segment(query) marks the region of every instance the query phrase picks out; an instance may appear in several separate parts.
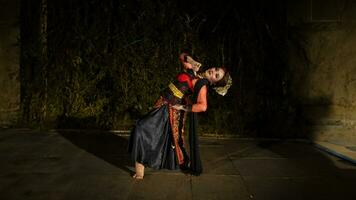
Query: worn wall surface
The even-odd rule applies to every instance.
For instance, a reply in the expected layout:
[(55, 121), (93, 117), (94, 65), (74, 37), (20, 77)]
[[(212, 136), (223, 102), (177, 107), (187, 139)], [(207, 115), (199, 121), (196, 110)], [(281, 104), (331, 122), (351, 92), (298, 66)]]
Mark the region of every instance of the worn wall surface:
[[(327, 0), (322, 11), (315, 5), (319, 1), (308, 1), (304, 0), (291, 6), (289, 4), (289, 9), (294, 8), (294, 12), (290, 13), (289, 18), (290, 29), (289, 34), (289, 63), (291, 80), (290, 85), (290, 91), (294, 97), (296, 107), (298, 111), (299, 124), (304, 128), (302, 130), (306, 136), (315, 140), (324, 141), (350, 146), (356, 145), (356, 11), (356, 3), (348, 1), (337, 1)], [(331, 16), (326, 14), (331, 12)]]
[(18, 41), (19, 33), (19, 10), (20, 0), (9, 1), (5, 0), (0, 0), (0, 127), (6, 127), (14, 125), (16, 123), (18, 116), (20, 101), (20, 93), (19, 70), (19, 46), (17, 45)]

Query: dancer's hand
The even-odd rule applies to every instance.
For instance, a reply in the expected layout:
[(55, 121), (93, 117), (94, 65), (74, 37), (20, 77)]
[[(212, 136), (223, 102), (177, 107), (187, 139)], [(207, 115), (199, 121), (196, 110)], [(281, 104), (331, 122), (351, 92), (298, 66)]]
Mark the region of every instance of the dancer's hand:
[(191, 64), (192, 66), (192, 70), (195, 72), (199, 71), (200, 68), (202, 64), (196, 61), (192, 58), (189, 56), (187, 56), (187, 62)]
[(191, 106), (184, 105), (178, 104), (174, 105), (172, 107), (177, 110), (191, 111)]
[(183, 110), (183, 108), (184, 110), (183, 105), (177, 104), (175, 105), (172, 106), (172, 107), (177, 110)]

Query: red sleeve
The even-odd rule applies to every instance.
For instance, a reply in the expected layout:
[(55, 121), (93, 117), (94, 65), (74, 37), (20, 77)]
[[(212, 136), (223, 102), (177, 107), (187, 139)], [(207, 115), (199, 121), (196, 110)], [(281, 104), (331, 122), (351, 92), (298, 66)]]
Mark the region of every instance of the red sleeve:
[(182, 73), (180, 74), (178, 74), (177, 79), (179, 82), (187, 82), (190, 89), (193, 90), (193, 85), (192, 81), (189, 76), (188, 74)]

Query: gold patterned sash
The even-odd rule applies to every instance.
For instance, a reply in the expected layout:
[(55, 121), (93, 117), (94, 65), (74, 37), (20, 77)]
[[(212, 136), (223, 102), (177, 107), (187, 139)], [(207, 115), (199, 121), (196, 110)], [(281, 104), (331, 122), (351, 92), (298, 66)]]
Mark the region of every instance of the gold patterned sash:
[(183, 98), (184, 94), (172, 83), (171, 84), (170, 82), (169, 87), (172, 92), (174, 96), (180, 99)]

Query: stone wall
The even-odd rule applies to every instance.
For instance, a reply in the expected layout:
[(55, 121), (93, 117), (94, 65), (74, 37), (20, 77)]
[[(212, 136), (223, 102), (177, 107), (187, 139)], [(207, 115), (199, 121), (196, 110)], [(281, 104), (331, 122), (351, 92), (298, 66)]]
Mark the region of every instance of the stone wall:
[[(294, 9), (289, 16), (289, 23), (290, 27), (289, 36), (289, 63), (291, 79), (290, 86), (290, 90), (294, 97), (296, 107), (298, 110), (299, 123), (304, 127), (303, 132), (310, 138), (314, 140), (323, 141), (349, 146), (356, 144), (356, 11), (356, 3), (349, 1), (336, 1), (328, 0), (321, 10), (315, 4), (319, 1), (305, 0), (294, 4), (289, 4), (288, 9)], [(314, 16), (316, 12), (319, 16)], [(324, 14), (331, 13), (330, 16)]]
[(0, 127), (8, 127), (16, 124), (18, 118), (20, 107), (20, 92), (19, 69), (19, 47), (18, 43), (19, 33), (19, 16), (20, 0), (7, 1), (9, 0), (0, 0)]

